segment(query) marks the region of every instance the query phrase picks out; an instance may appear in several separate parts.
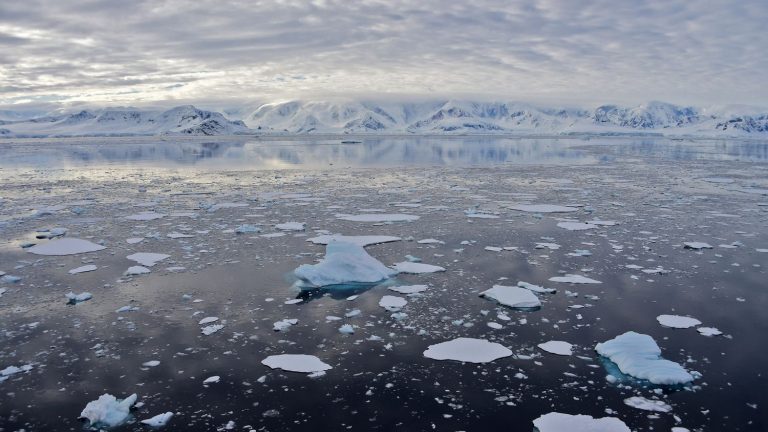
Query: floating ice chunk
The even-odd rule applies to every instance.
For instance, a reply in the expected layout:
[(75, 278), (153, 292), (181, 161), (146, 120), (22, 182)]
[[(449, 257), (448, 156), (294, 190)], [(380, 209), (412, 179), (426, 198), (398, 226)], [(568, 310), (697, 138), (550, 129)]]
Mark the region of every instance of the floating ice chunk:
[(72, 275), (87, 272), (95, 271), (98, 267), (94, 265), (85, 265), (83, 266), (69, 270), (68, 273)]
[(99, 251), (105, 249), (105, 247), (85, 240), (74, 238), (63, 238), (58, 240), (52, 240), (45, 243), (28, 248), (27, 251), (33, 254), (49, 256), (62, 256)]
[(7, 289), (5, 288), (0, 288), (0, 297), (2, 297), (2, 296), (6, 291), (7, 293)]
[(295, 222), (285, 222), (287, 223), (283, 223), (275, 225), (275, 228), (280, 230), (289, 231), (304, 231), (305, 229), (305, 223)]
[(583, 249), (577, 249), (567, 254), (568, 256), (579, 257), (584, 257), (591, 256), (592, 254), (589, 250)]
[(684, 242), (684, 246), (685, 248), (698, 250), (703, 249), (712, 249), (713, 247), (707, 243), (703, 242)]
[(282, 354), (280, 355), (272, 355), (261, 361), (263, 364), (273, 369), (281, 369), (287, 371), (303, 373), (310, 373), (324, 371), (332, 369), (331, 366), (323, 362), (316, 356), (301, 354)]
[(445, 271), (445, 268), (438, 266), (420, 263), (406, 261), (404, 262), (396, 263), (391, 267), (395, 270), (400, 273), (417, 274), (421, 274), (439, 272)]
[(391, 312), (396, 312), (398, 311), (407, 304), (407, 300), (401, 297), (395, 296), (386, 295), (381, 298), (379, 302), (379, 306), (382, 307)]
[(386, 214), (383, 213), (379, 214), (360, 214), (356, 215), (340, 214), (335, 215), (337, 218), (343, 220), (357, 222), (410, 222), (418, 220), (420, 217), (415, 215), (403, 214)]
[(339, 327), (338, 331), (343, 334), (354, 334), (354, 329), (352, 325), (348, 324), (345, 324), (340, 327)]
[(172, 233), (167, 234), (167, 237), (173, 239), (187, 238), (191, 238), (194, 237), (193, 235), (180, 233), (176, 232), (172, 232)]
[(12, 375), (22, 372), (27, 372), (32, 370), (33, 366), (29, 364), (23, 365), (19, 367), (15, 366), (9, 366), (1, 370), (0, 371), (0, 382), (6, 378)]
[(565, 206), (558, 205), (544, 204), (522, 204), (520, 205), (516, 205), (511, 207), (511, 209), (521, 211), (535, 213), (558, 213), (573, 212), (578, 210), (577, 208)]
[(88, 292), (84, 292), (77, 294), (70, 291), (69, 293), (65, 294), (66, 298), (68, 299), (68, 303), (75, 304), (83, 302), (92, 299), (92, 294)]
[(567, 221), (565, 222), (561, 222), (557, 223), (557, 226), (571, 231), (579, 231), (584, 230), (595, 229), (599, 226), (593, 224), (578, 222), (573, 222)]
[(156, 253), (138, 252), (140, 253), (135, 253), (126, 257), (128, 259), (136, 262), (144, 266), (148, 267), (152, 267), (157, 263), (170, 257), (170, 255)]
[(407, 286), (400, 286), (388, 287), (389, 290), (397, 292), (401, 294), (412, 294), (422, 292), (428, 289), (428, 285), (411, 285)]
[(161, 362), (157, 360), (153, 360), (142, 363), (143, 368), (144, 367), (156, 367), (156, 366), (160, 365)]
[(142, 420), (141, 419), (141, 423), (153, 427), (162, 427), (166, 425), (174, 415), (173, 412), (166, 412), (161, 414), (156, 415), (148, 419)]
[(683, 329), (697, 326), (702, 324), (700, 320), (690, 317), (675, 315), (659, 315), (656, 319), (662, 326), (674, 328)]
[(494, 285), (491, 289), (481, 292), (480, 296), (486, 297), (495, 300), (501, 304), (514, 308), (533, 308), (540, 307), (541, 303), (538, 297), (529, 290), (524, 288), (499, 285)]
[(670, 405), (658, 400), (653, 400), (638, 396), (634, 396), (626, 399), (624, 401), (625, 404), (631, 407), (646, 411), (661, 412), (666, 413), (672, 411), (672, 407)]
[(335, 234), (331, 235), (323, 235), (307, 239), (307, 241), (317, 244), (326, 245), (332, 242), (340, 242), (351, 243), (363, 247), (371, 245), (398, 241), (403, 240), (399, 237), (378, 235), (360, 236), (347, 236), (339, 234)]
[(595, 418), (587, 415), (572, 415), (555, 412), (551, 412), (533, 420), (533, 424), (539, 432), (631, 432), (624, 422), (617, 418), (613, 417)]
[(722, 335), (722, 333), (719, 329), (712, 327), (700, 327), (696, 329), (699, 333), (705, 336), (717, 336)]
[(435, 239), (430, 239), (425, 239), (417, 241), (418, 244), (445, 244), (445, 242)]
[(114, 427), (123, 424), (129, 417), (131, 408), (137, 400), (137, 395), (133, 394), (123, 400), (119, 400), (109, 394), (104, 394), (96, 400), (89, 402), (80, 414), (80, 418), (88, 419), (90, 428)]
[(549, 341), (544, 343), (538, 344), (538, 347), (543, 350), (550, 353), (559, 355), (568, 356), (572, 355), (572, 349), (573, 345), (567, 342), (561, 341)]
[(135, 311), (139, 310), (139, 308), (134, 306), (124, 306), (119, 308), (114, 312), (118, 313)]
[(220, 330), (225, 326), (221, 324), (213, 324), (208, 326), (201, 328), (201, 332), (202, 334), (207, 336), (212, 334)]
[(551, 250), (558, 250), (562, 247), (558, 244), (554, 243), (545, 243), (539, 242), (535, 244), (534, 248), (537, 249), (543, 249), (545, 248)]
[(617, 365), (622, 372), (640, 379), (645, 379), (654, 384), (663, 384), (667, 385), (684, 384), (693, 381), (694, 377), (677, 363), (661, 358), (661, 350), (651, 336), (630, 331), (618, 336), (611, 340), (596, 345), (596, 351), (601, 355), (608, 358)]
[(601, 284), (602, 282), (580, 275), (575, 275), (567, 274), (564, 276), (559, 276), (550, 278), (549, 280), (555, 282), (567, 283), (576, 284)]
[(206, 378), (203, 382), (203, 384), (208, 384), (219, 383), (220, 381), (220, 376), (213, 376)]
[(762, 248), (758, 248), (757, 247), (756, 252), (763, 253), (768, 253), (768, 249)]
[(167, 215), (159, 213), (150, 211), (151, 212), (144, 212), (132, 215), (126, 216), (126, 219), (136, 221), (149, 221), (163, 218)]
[(503, 357), (507, 357), (512, 355), (512, 351), (505, 347), (497, 343), (490, 342), (484, 339), (466, 338), (462, 337), (449, 341), (431, 345), (422, 353), (425, 357), (437, 360), (454, 360), (463, 362), (478, 363), (487, 363)]
[(298, 319), (284, 319), (279, 321), (278, 321), (273, 324), (273, 330), (276, 331), (284, 331), (288, 329), (292, 326), (297, 324), (298, 323)]
[(595, 220), (590, 220), (586, 222), (586, 223), (594, 225), (603, 226), (613, 226), (618, 225), (618, 222), (610, 220), (601, 220), (593, 219)]
[(504, 249), (503, 248), (494, 246), (488, 246), (484, 247), (484, 250), (494, 252), (500, 252)]
[(524, 288), (537, 293), (554, 293), (558, 290), (550, 288), (546, 288), (526, 282), (520, 280), (517, 284), (518, 287)]
[(130, 238), (126, 239), (126, 242), (129, 244), (136, 244), (144, 240), (144, 237), (133, 237), (135, 238)]
[(139, 275), (144, 274), (148, 274), (152, 271), (151, 270), (145, 267), (141, 266), (130, 266), (124, 273), (124, 275), (129, 276)]
[(235, 228), (234, 232), (237, 234), (259, 233), (261, 232), (261, 228), (258, 227), (253, 225), (248, 224), (244, 224)]
[(490, 214), (486, 213), (478, 212), (474, 210), (466, 210), (465, 212), (465, 216), (469, 218), (490, 219), (498, 219), (499, 217), (498, 215)]
[(212, 323), (217, 321), (220, 319), (217, 317), (205, 317), (198, 322), (199, 325), (204, 325)]
[(734, 183), (735, 180), (730, 178), (716, 177), (710, 177), (708, 178), (702, 178), (703, 181), (712, 183), (727, 184)]
[(327, 245), (325, 258), (316, 265), (303, 264), (293, 271), (297, 277), (307, 283), (317, 287), (354, 283), (373, 283), (382, 281), (398, 273), (388, 268), (367, 253), (362, 246), (350, 243), (340, 242), (332, 242)]
[(293, 299), (285, 301), (283, 304), (290, 305), (298, 304), (303, 302), (304, 300), (300, 298), (295, 298), (297, 299)]

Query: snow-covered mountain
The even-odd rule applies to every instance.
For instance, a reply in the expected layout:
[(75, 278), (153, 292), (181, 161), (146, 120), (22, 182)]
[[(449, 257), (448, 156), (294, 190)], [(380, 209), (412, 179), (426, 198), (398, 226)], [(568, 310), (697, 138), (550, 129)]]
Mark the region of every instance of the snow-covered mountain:
[(75, 113), (44, 116), (28, 120), (0, 122), (0, 136), (29, 137), (74, 136), (130, 136), (153, 135), (194, 135), (199, 136), (245, 134), (251, 132), (242, 121), (231, 121), (218, 112), (201, 110), (189, 105), (176, 107), (166, 111), (144, 110), (133, 108), (108, 108), (96, 110), (83, 110)]
[[(405, 134), (428, 135), (453, 134), (562, 135), (646, 135), (720, 137), (761, 136), (768, 133), (768, 111), (746, 107), (702, 108), (678, 106), (661, 102), (653, 102), (633, 107), (605, 105), (592, 109), (572, 108), (550, 108), (515, 102), (432, 101), (418, 102), (387, 102), (343, 100), (339, 101), (291, 101), (253, 105), (225, 110), (227, 116), (218, 112), (201, 110), (191, 106), (181, 106), (166, 111), (131, 108), (110, 108), (44, 115), (33, 119), (0, 120), (0, 137), (92, 136), (171, 135), (224, 135), (243, 134), (266, 135), (301, 134)], [(6, 112), (6, 118), (14, 118), (13, 112)]]

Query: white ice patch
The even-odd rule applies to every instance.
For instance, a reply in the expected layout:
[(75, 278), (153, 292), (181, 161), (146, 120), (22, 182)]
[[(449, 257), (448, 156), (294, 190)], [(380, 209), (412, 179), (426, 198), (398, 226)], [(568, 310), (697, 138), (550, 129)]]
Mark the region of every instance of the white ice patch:
[(449, 341), (431, 345), (422, 353), (425, 357), (437, 360), (454, 360), (463, 362), (478, 363), (487, 363), (503, 357), (507, 357), (512, 355), (512, 351), (505, 347), (497, 343), (490, 342), (484, 339), (466, 338), (462, 337)]
[(203, 385), (218, 383), (220, 382), (220, 376), (212, 376), (207, 378), (203, 381)]
[(672, 407), (668, 404), (662, 401), (657, 400), (653, 400), (638, 396), (634, 396), (624, 400), (624, 403), (629, 406), (634, 408), (647, 411), (667, 413), (672, 411)]
[(579, 231), (584, 230), (595, 229), (599, 226), (591, 224), (579, 222), (565, 221), (567, 222), (561, 222), (557, 223), (558, 227), (571, 231)]
[(290, 231), (304, 231), (305, 229), (305, 223), (295, 222), (285, 222), (287, 223), (283, 223), (275, 225), (275, 228), (279, 230)]
[(389, 290), (397, 292), (401, 294), (410, 294), (419, 293), (427, 290), (429, 286), (425, 285), (410, 285), (408, 286), (400, 286), (388, 287)]
[(66, 297), (69, 301), (69, 303), (74, 304), (80, 303), (91, 299), (92, 298), (92, 294), (88, 292), (84, 292), (77, 294), (74, 293), (70, 291), (69, 293), (65, 294)]
[(722, 335), (722, 333), (719, 329), (712, 327), (700, 327), (696, 329), (701, 335), (710, 337), (713, 336), (717, 336)]
[(713, 247), (707, 243), (703, 242), (684, 242), (684, 247), (690, 249), (698, 250), (703, 249), (712, 249)]
[(204, 325), (212, 323), (217, 321), (220, 319), (217, 317), (205, 317), (198, 322), (199, 325)]
[(130, 407), (133, 406), (137, 399), (137, 395), (133, 394), (123, 400), (119, 400), (109, 394), (104, 394), (96, 400), (89, 402), (80, 414), (80, 418), (86, 418), (89, 422), (92, 428), (119, 426), (127, 420), (130, 414)]
[(511, 209), (525, 212), (538, 213), (558, 213), (573, 212), (578, 210), (577, 208), (565, 206), (558, 205), (544, 204), (522, 204), (520, 205), (516, 205), (511, 207)]
[(132, 276), (146, 274), (150, 274), (151, 270), (145, 267), (141, 266), (130, 266), (124, 273), (124, 275), (128, 276)]
[(537, 293), (555, 293), (557, 289), (547, 288), (522, 281), (519, 281), (517, 284), (518, 287), (524, 288)]
[(292, 326), (297, 324), (298, 323), (298, 319), (284, 319), (279, 321), (278, 321), (273, 324), (273, 330), (276, 331), (284, 331), (288, 329)]
[(322, 261), (315, 265), (303, 264), (294, 270), (294, 274), (300, 279), (316, 287), (354, 283), (371, 283), (380, 282), (398, 273), (385, 266), (366, 252), (363, 247), (355, 244), (342, 242), (333, 242), (326, 245), (326, 255)]
[(573, 415), (555, 412), (552, 412), (539, 417), (532, 422), (539, 432), (631, 432), (624, 422), (617, 418), (612, 417), (596, 418), (586, 415)]
[(540, 307), (541, 303), (538, 297), (529, 290), (524, 288), (499, 285), (494, 285), (491, 289), (481, 292), (480, 296), (486, 297), (494, 300), (503, 305), (515, 308), (531, 308)]
[(430, 239), (423, 239), (416, 242), (419, 244), (445, 244), (445, 242), (435, 239)]
[(573, 345), (567, 342), (561, 341), (549, 341), (544, 343), (538, 344), (538, 347), (543, 350), (550, 353), (559, 355), (568, 356), (572, 355), (572, 349)]
[(307, 241), (317, 244), (326, 245), (333, 242), (338, 242), (351, 243), (363, 247), (371, 245), (398, 241), (403, 240), (399, 237), (378, 235), (360, 236), (347, 236), (339, 234), (332, 235), (323, 235), (307, 239)]
[(677, 363), (661, 358), (661, 351), (659, 347), (651, 336), (630, 331), (618, 336), (611, 340), (596, 345), (596, 351), (601, 355), (608, 358), (616, 364), (622, 372), (637, 378), (647, 380), (654, 384), (662, 384), (666, 385), (683, 384), (693, 381), (694, 377)]
[(340, 214), (335, 215), (337, 218), (343, 220), (357, 222), (370, 222), (374, 223), (379, 222), (410, 222), (418, 220), (420, 217), (415, 215), (403, 214), (383, 214), (360, 214), (356, 215)]
[(700, 320), (690, 317), (675, 315), (659, 315), (656, 319), (662, 326), (680, 329), (683, 329), (697, 326), (702, 324)]
[(332, 369), (331, 366), (323, 362), (316, 356), (301, 354), (283, 354), (279, 355), (272, 355), (261, 361), (263, 364), (273, 369), (280, 369), (293, 372), (306, 373), (320, 372)]
[(162, 427), (166, 425), (174, 415), (173, 412), (166, 412), (161, 414), (156, 415), (148, 419), (142, 420), (141, 419), (141, 423), (153, 427)]
[(439, 272), (445, 271), (445, 268), (438, 266), (420, 263), (406, 261), (404, 262), (396, 263), (391, 267), (395, 270), (400, 273), (417, 274), (421, 274)]
[(140, 253), (135, 253), (126, 257), (128, 259), (136, 262), (142, 265), (142, 266), (151, 267), (161, 261), (166, 259), (170, 257), (170, 255), (156, 253), (138, 252)]
[(105, 249), (105, 247), (85, 240), (74, 238), (64, 238), (57, 240), (52, 240), (40, 245), (36, 245), (26, 250), (32, 254), (48, 256), (62, 256), (99, 251)]
[(381, 298), (379, 302), (379, 306), (391, 312), (396, 312), (398, 311), (407, 304), (407, 300), (401, 297), (395, 296), (386, 295)]
[(555, 282), (567, 283), (576, 284), (601, 284), (602, 282), (580, 275), (575, 275), (567, 274), (564, 276), (559, 276), (550, 278), (549, 280)]
[(163, 218), (167, 215), (161, 213), (153, 212), (142, 212), (142, 213), (126, 216), (126, 219), (134, 221), (149, 221)]
[(213, 324), (208, 326), (201, 328), (201, 332), (202, 334), (207, 336), (212, 334), (215, 333), (225, 327), (221, 324)]
[(79, 267), (69, 270), (68, 273), (72, 275), (82, 273), (94, 271), (97, 269), (97, 265), (85, 265), (80, 267)]

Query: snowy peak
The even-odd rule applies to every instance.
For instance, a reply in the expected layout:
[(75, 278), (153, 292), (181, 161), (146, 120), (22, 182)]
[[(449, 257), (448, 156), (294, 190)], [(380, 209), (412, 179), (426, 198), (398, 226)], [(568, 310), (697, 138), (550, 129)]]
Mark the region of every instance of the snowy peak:
[(604, 123), (637, 129), (650, 129), (678, 127), (694, 124), (700, 121), (700, 115), (694, 107), (681, 107), (661, 102), (653, 102), (632, 108), (623, 108), (612, 105), (599, 106), (594, 112), (594, 120), (598, 123)]

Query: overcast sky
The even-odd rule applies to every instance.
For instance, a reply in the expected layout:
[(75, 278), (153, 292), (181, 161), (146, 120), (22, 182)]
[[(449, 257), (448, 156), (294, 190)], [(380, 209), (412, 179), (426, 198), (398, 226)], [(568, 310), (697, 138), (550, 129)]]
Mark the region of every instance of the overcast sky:
[(104, 105), (191, 102), (204, 104), (325, 98), (334, 96), (369, 97), (458, 97), (590, 104), (600, 102), (635, 103), (658, 99), (683, 104), (768, 104), (768, 0), (602, 0), (474, 1), (392, 0), (341, 1), (103, 0), (12, 0), (0, 2), (0, 105), (85, 102)]

